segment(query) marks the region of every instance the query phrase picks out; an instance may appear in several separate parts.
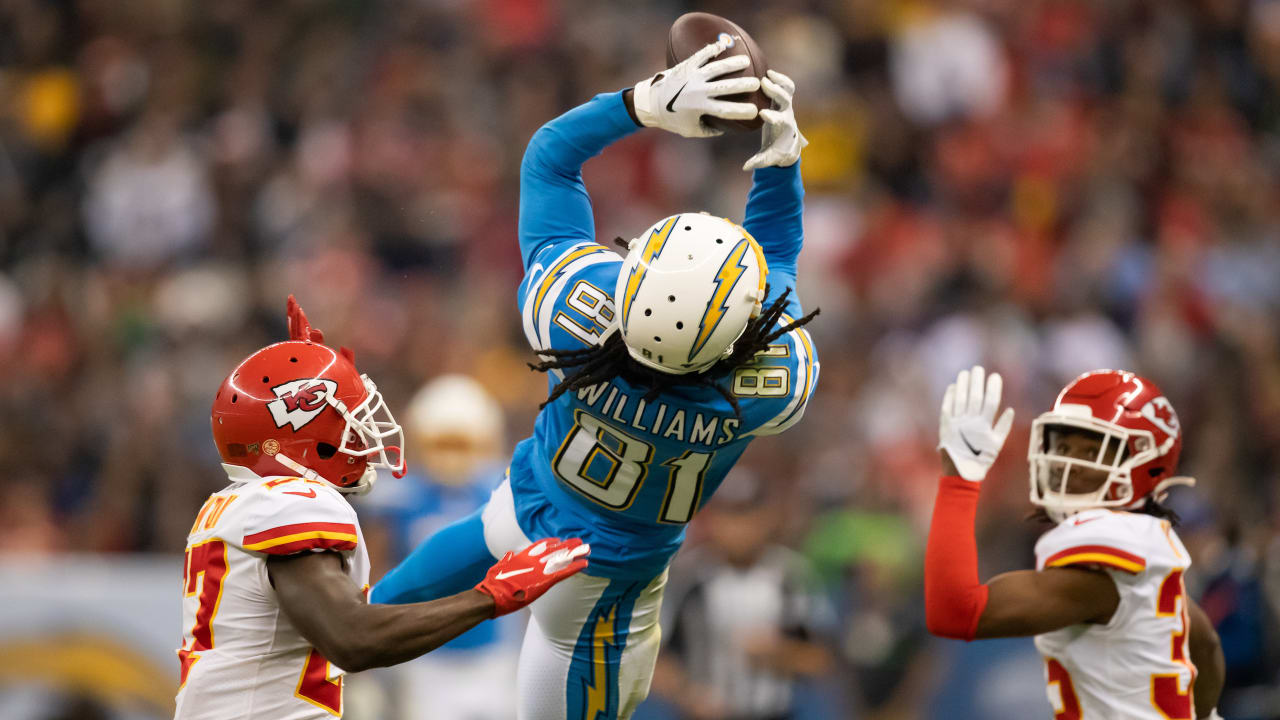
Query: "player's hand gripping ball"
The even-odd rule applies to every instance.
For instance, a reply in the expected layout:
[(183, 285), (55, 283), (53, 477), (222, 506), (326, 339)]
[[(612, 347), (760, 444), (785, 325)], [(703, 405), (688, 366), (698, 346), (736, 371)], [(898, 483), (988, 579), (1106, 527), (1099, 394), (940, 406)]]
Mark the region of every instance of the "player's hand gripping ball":
[(759, 78), (716, 79), (728, 74), (741, 70), (749, 64), (747, 58), (741, 56), (712, 60), (728, 47), (731, 41), (727, 36), (718, 41), (707, 45), (685, 60), (652, 77), (635, 84), (632, 98), (636, 115), (643, 126), (660, 128), (686, 137), (709, 137), (719, 135), (724, 131), (710, 126), (709, 119), (754, 119), (759, 109), (751, 103), (726, 101), (723, 97), (759, 89)]
[[(674, 65), (690, 57), (710, 43), (728, 40), (727, 46), (716, 56), (722, 59), (741, 57), (746, 58), (746, 64), (737, 61), (741, 68), (719, 77), (723, 79), (746, 78), (764, 79), (769, 68), (763, 53), (752, 37), (738, 25), (723, 17), (703, 12), (691, 12), (680, 16), (672, 25), (668, 34), (667, 57), (668, 65)], [(732, 132), (744, 132), (760, 129), (764, 121), (758, 114), (745, 118), (718, 117), (712, 114), (702, 118), (703, 123), (716, 130)], [(769, 109), (772, 105), (771, 97), (757, 88), (721, 98), (727, 102), (752, 104), (759, 110)]]
[(509, 552), (488, 570), (485, 579), (474, 588), (493, 597), (495, 602), (495, 617), (519, 610), (535, 601), (554, 585), (587, 567), (590, 546), (575, 538), (562, 541), (558, 538), (548, 538), (536, 542), (518, 553)]
[(761, 150), (744, 164), (743, 169), (749, 171), (768, 166), (789, 167), (799, 160), (802, 149), (808, 145), (808, 141), (799, 130), (792, 105), (795, 88), (794, 82), (787, 76), (773, 70), (767, 70), (767, 77), (762, 80), (762, 89), (773, 102), (773, 108), (758, 111), (764, 123)]

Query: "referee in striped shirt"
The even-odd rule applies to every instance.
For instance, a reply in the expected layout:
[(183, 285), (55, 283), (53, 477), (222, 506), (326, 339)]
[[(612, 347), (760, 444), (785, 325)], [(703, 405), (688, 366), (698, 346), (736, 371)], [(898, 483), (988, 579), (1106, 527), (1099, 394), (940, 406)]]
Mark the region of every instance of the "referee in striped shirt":
[(683, 718), (702, 720), (780, 720), (792, 717), (793, 690), (798, 677), (822, 675), (832, 669), (833, 655), (817, 640), (833, 628), (833, 613), (803, 557), (774, 542), (780, 519), (777, 504), (769, 502), (759, 478), (741, 466), (730, 473), (712, 503), (697, 516), (691, 534), (705, 534), (705, 541), (677, 557), (663, 609), (664, 647), (654, 679), (654, 690), (678, 708)]

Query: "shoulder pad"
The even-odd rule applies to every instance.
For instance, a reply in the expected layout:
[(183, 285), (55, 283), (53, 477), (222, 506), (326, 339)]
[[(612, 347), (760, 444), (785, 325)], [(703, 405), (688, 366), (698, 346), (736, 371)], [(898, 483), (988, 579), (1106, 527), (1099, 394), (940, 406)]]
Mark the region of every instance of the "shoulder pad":
[(1136, 575), (1146, 570), (1151, 554), (1150, 532), (1159, 521), (1149, 516), (1099, 509), (1079, 513), (1065, 520), (1040, 538), (1036, 545), (1037, 568), (1076, 566), (1091, 566), (1112, 568)]
[(247, 551), (278, 555), (324, 550), (350, 551), (356, 548), (359, 535), (355, 510), (337, 490), (324, 481), (282, 477), (263, 480), (245, 494), (239, 538), (228, 539)]
[[(800, 420), (816, 387), (820, 371), (820, 366), (812, 339), (806, 329), (798, 328), (773, 341), (769, 349), (757, 355), (755, 362), (736, 369), (730, 375), (731, 390), (744, 406), (750, 434), (759, 435), (778, 434), (790, 428)], [(792, 320), (784, 316), (780, 323), (787, 323)]]

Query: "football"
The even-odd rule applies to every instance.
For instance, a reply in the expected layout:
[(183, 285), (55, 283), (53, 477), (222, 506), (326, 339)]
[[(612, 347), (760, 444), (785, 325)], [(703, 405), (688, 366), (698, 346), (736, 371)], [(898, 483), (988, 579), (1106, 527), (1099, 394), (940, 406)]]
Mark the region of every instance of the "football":
[[(669, 33), (667, 51), (668, 67), (687, 58), (708, 44), (716, 41), (721, 34), (728, 34), (734, 41), (733, 45), (716, 58), (721, 59), (738, 55), (746, 55), (752, 63), (741, 71), (723, 76), (727, 78), (742, 77), (764, 77), (768, 67), (763, 52), (747, 32), (736, 24), (725, 18), (705, 12), (691, 12), (680, 16), (672, 25)], [(759, 117), (749, 120), (726, 120), (704, 115), (704, 120), (709, 126), (728, 132), (741, 132), (759, 129), (763, 123)], [(771, 101), (761, 90), (756, 92), (725, 96), (726, 100), (738, 102), (751, 102), (761, 109), (771, 108)]]

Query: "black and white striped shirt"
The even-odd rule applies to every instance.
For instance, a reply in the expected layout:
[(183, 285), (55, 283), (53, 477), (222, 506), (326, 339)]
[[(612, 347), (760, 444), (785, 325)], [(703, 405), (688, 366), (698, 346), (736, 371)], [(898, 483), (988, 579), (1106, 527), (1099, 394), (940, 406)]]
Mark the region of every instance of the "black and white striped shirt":
[(665, 628), (669, 629), (664, 650), (681, 661), (690, 682), (710, 690), (728, 707), (734, 720), (762, 720), (787, 717), (792, 701), (793, 679), (752, 663), (744, 644), (759, 635), (777, 635), (804, 640), (820, 637), (831, 623), (832, 610), (819, 590), (806, 560), (782, 546), (770, 546), (751, 567), (734, 567), (701, 548), (682, 555), (672, 569), (672, 578), (663, 610)]

